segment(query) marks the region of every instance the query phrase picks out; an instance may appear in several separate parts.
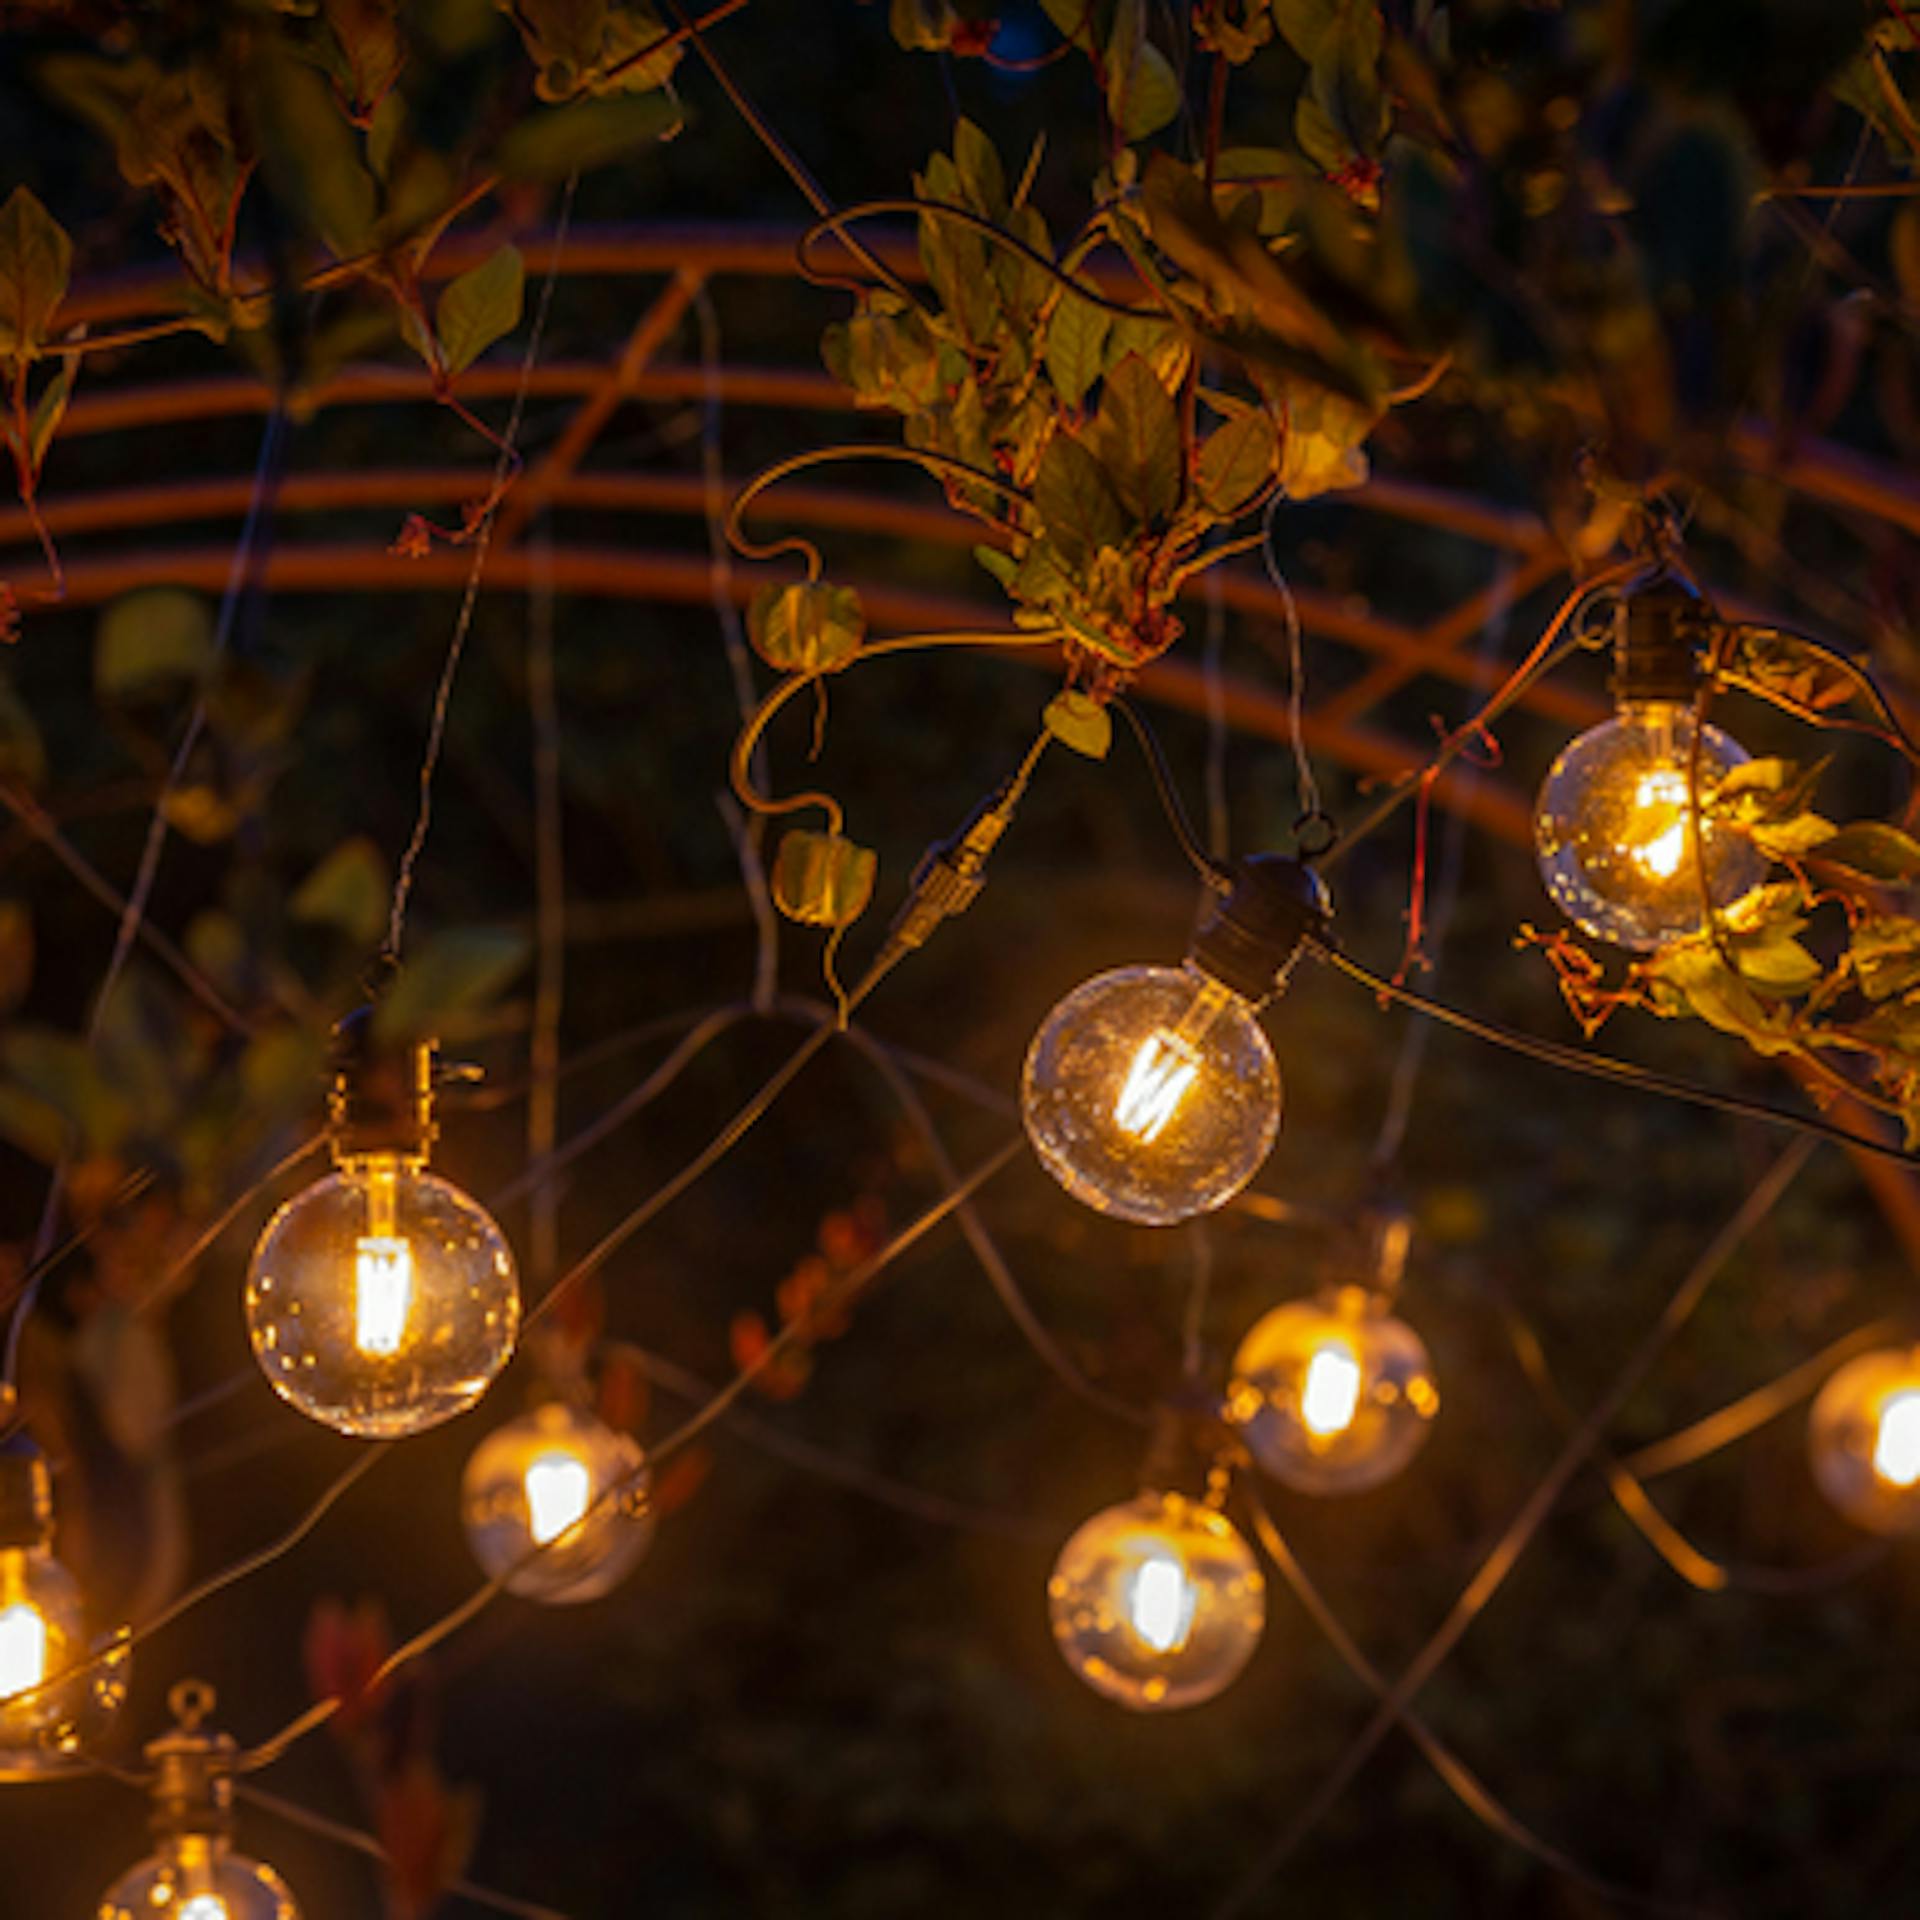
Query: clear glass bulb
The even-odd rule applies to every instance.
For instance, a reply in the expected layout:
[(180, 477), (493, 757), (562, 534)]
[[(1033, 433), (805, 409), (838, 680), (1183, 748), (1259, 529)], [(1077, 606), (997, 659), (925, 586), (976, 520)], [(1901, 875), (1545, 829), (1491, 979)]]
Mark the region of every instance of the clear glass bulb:
[[(1558, 756), (1545, 778), (1535, 810), (1536, 847), (1542, 880), (1555, 903), (1580, 928), (1596, 938), (1642, 952), (1698, 932), (1704, 924), (1701, 876), (1690, 817), (1689, 778), (1695, 722), (1690, 706), (1661, 699), (1624, 705), (1617, 717), (1578, 736)], [(1700, 830), (1707, 889), (1716, 908), (1724, 908), (1762, 883), (1769, 864), (1742, 833), (1707, 819)], [(1701, 734), (1699, 785), (1703, 797), (1750, 756), (1737, 742), (1709, 724)]]
[(1255, 1460), (1268, 1474), (1307, 1493), (1331, 1495), (1361, 1491), (1385, 1481), (1404, 1467), (1422, 1446), (1440, 1402), (1426, 1349), (1416, 1332), (1389, 1311), (1382, 1297), (1365, 1288), (1349, 1285), (1310, 1300), (1288, 1303), (1265, 1315), (1245, 1336), (1234, 1359), (1227, 1406)]
[(1816, 1397), (1810, 1418), (1809, 1443), (1814, 1476), (1824, 1495), (1848, 1518), (1869, 1531), (1890, 1535), (1920, 1531), (1920, 1349), (1877, 1349), (1840, 1366)]
[(126, 1872), (102, 1897), (96, 1920), (300, 1920), (299, 1909), (284, 1881), (272, 1868), (235, 1853), (222, 1837), (186, 1833), (166, 1840), (157, 1853)]
[(1151, 1491), (1095, 1515), (1080, 1527), (1061, 1550), (1048, 1584), (1049, 1612), (1056, 1641), (1069, 1665), (1095, 1690), (1131, 1709), (1154, 1712), (1197, 1704), (1217, 1695), (1239, 1675), (1259, 1642), (1265, 1622), (1264, 1580), (1248, 1544), (1216, 1508), (1176, 1493)]
[(0, 1549), (0, 1748), (28, 1748), (59, 1726), (70, 1710), (65, 1687), (43, 1688), (41, 1683), (87, 1656), (83, 1598), (77, 1581), (45, 1546)]
[(344, 1433), (377, 1438), (420, 1433), (475, 1404), (511, 1356), (518, 1333), (520, 1300), (512, 1253), (495, 1222), (475, 1201), (410, 1155), (368, 1154), (344, 1158), (337, 1171), (290, 1200), (271, 1219), (254, 1253), (246, 1293), (246, 1317), (256, 1358), (276, 1391), (309, 1416)]
[(1100, 974), (1063, 999), (1043, 1022), (1027, 1054), (1022, 1089), (1024, 1124), (1043, 1164), (1073, 1197), (1102, 1212), (1147, 1225), (1167, 1224), (1220, 1207), (1246, 1184), (1270, 1152), (1278, 1127), (1283, 1092), (1272, 1050), (1250, 1004), (1195, 965), (1179, 967), (1136, 966)]
[[(521, 1596), (550, 1604), (582, 1603), (608, 1592), (627, 1574), (649, 1545), (654, 1530), (640, 1448), (630, 1437), (566, 1403), (552, 1401), (494, 1430), (474, 1451), (464, 1472), (462, 1490), (463, 1520), (473, 1552), (485, 1572)], [(602, 1501), (601, 1495), (618, 1483), (622, 1490)]]

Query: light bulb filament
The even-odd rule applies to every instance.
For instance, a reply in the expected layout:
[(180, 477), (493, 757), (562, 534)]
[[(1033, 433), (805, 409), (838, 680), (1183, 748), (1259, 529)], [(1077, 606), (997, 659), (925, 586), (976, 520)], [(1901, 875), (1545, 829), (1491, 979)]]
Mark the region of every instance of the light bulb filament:
[(1920, 1483), (1920, 1390), (1909, 1390), (1892, 1395), (1881, 1408), (1873, 1457), (1873, 1470), (1884, 1481), (1895, 1488), (1908, 1489)]
[(360, 1237), (356, 1244), (355, 1277), (355, 1340), (360, 1352), (374, 1357), (396, 1354), (402, 1346), (411, 1306), (414, 1280), (412, 1246), (405, 1238), (368, 1235)]
[(39, 1685), (47, 1675), (49, 1635), (47, 1622), (40, 1610), (27, 1602), (17, 1602), (0, 1610), (0, 1698), (9, 1697)]
[(178, 1920), (231, 1920), (231, 1910), (225, 1899), (217, 1893), (199, 1893), (192, 1896), (178, 1907)]
[(564, 1535), (584, 1518), (591, 1502), (592, 1477), (586, 1462), (568, 1452), (554, 1452), (540, 1456), (529, 1464), (523, 1477), (529, 1515), (529, 1531), (534, 1544), (544, 1546)]
[(1316, 1349), (1308, 1362), (1302, 1389), (1300, 1407), (1302, 1422), (1312, 1434), (1324, 1438), (1345, 1432), (1351, 1425), (1359, 1406), (1363, 1376), (1362, 1368), (1350, 1348), (1340, 1342), (1329, 1342)]
[(1147, 1037), (1136, 1052), (1114, 1110), (1114, 1123), (1120, 1130), (1147, 1145), (1157, 1139), (1173, 1117), (1200, 1072), (1199, 1052), (1178, 1034), (1164, 1028)]
[(1144, 1557), (1128, 1579), (1126, 1602), (1129, 1624), (1135, 1636), (1156, 1654), (1180, 1652), (1189, 1641), (1199, 1592), (1181, 1560), (1173, 1554), (1157, 1550)]
[(1669, 880), (1678, 873), (1688, 848), (1688, 815), (1690, 810), (1687, 778), (1674, 769), (1656, 769), (1641, 774), (1634, 791), (1630, 850), (1632, 859), (1656, 880)]

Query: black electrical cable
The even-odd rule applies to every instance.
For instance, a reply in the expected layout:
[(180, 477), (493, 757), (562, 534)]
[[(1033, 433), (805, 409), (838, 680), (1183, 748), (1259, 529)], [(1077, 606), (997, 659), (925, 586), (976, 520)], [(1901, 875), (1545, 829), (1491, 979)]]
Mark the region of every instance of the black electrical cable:
[(1323, 937), (1309, 936), (1316, 950), (1341, 971), (1373, 992), (1489, 1043), (1564, 1070), (1831, 1140), (1910, 1166), (1920, 1166), (1920, 1154), (1811, 1114), (1798, 1113), (1764, 1102), (1682, 1081), (1618, 1058), (1520, 1032), (1449, 1006), (1378, 974), (1340, 951)]
[(1148, 723), (1127, 700), (1116, 695), (1109, 703), (1125, 717), (1147, 761), (1161, 806), (1186, 858), (1206, 884), (1223, 892), (1232, 882), (1231, 866), (1209, 854), (1201, 843), (1177, 789), (1163, 749)]

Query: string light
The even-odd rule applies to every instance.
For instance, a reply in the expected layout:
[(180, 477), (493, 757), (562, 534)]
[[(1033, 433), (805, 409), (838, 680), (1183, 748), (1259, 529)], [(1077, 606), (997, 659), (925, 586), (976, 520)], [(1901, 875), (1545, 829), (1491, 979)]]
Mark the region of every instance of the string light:
[(329, 1132), (336, 1170), (284, 1205), (269, 1223), (254, 1252), (246, 1293), (247, 1326), (256, 1357), (274, 1389), (305, 1414), (343, 1433), (394, 1438), (420, 1432), (474, 1405), (513, 1354), (521, 1303), (511, 1250), (493, 1219), (463, 1191), (425, 1169), (433, 1138), (434, 1044), (391, 1050), (374, 1041), (371, 1008), (362, 1008), (336, 1027)]
[(54, 1556), (51, 1479), (42, 1453), (22, 1430), (0, 1442), (0, 1781), (23, 1781), (59, 1772), (74, 1763), (83, 1744), (102, 1735), (124, 1701), (129, 1674), (123, 1634), (89, 1651), (82, 1590), (70, 1571)]
[(1403, 1211), (1385, 1210), (1370, 1217), (1364, 1285), (1349, 1279), (1326, 1287), (1315, 1299), (1287, 1303), (1266, 1314), (1243, 1338), (1233, 1363), (1226, 1410), (1256, 1462), (1273, 1477), (1304, 1492), (1322, 1495), (1350, 1494), (1376, 1486), (1401, 1471), (1424, 1444), (1440, 1401), (1424, 1342), (1391, 1308), (1410, 1242), (1411, 1223)]
[(1535, 808), (1535, 840), (1542, 880), (1555, 903), (1586, 933), (1620, 946), (1646, 952), (1701, 930), (1703, 892), (1722, 909), (1761, 883), (1769, 865), (1747, 837), (1708, 818), (1694, 823), (1693, 788), (1704, 798), (1750, 757), (1734, 739), (1695, 718), (1694, 703), (1702, 678), (1700, 647), (1703, 618), (1697, 598), (1679, 582), (1663, 577), (1628, 597), (1617, 619), (1614, 718), (1580, 735), (1553, 761)]
[(481, 1569), (518, 1595), (551, 1605), (590, 1601), (613, 1589), (644, 1553), (655, 1531), (640, 1449), (631, 1438), (567, 1402), (550, 1401), (488, 1434), (469, 1459), (462, 1483), (463, 1524)]
[(97, 1920), (301, 1920), (290, 1890), (274, 1869), (232, 1851), (234, 1742), (226, 1735), (201, 1731), (215, 1701), (212, 1689), (199, 1682), (184, 1682), (168, 1694), (177, 1729), (148, 1745), (147, 1758), (155, 1770), (152, 1793), (155, 1852), (122, 1875), (102, 1897)]
[(1059, 1002), (1040, 1027), (1027, 1056), (1022, 1087), (1023, 1119), (1040, 1160), (1071, 1195), (1099, 1211), (1142, 1224), (1164, 1225), (1217, 1208), (1245, 1185), (1270, 1151), (1280, 1123), (1281, 1078), (1256, 1012), (1280, 988), (1307, 931), (1324, 928), (1331, 915), (1323, 883), (1304, 863), (1279, 856), (1258, 856), (1237, 867), (1230, 891), (1197, 936), (1182, 967), (1132, 966), (1099, 975)]
[(1221, 1510), (1227, 1486), (1215, 1422), (1163, 1408), (1139, 1495), (1095, 1514), (1070, 1537), (1057, 1558), (1047, 1588), (1051, 1628), (1066, 1663), (1094, 1690), (1132, 1710), (1161, 1711), (1199, 1704), (1216, 1696), (1238, 1677), (1259, 1643), (1265, 1624), (1265, 1582), (1249, 1546)]
[(1869, 1531), (1889, 1535), (1920, 1531), (1920, 1348), (1878, 1349), (1859, 1356), (1837, 1370), (1817, 1395), (1810, 1415), (1809, 1442), (1813, 1473), (1822, 1492), (1847, 1518)]

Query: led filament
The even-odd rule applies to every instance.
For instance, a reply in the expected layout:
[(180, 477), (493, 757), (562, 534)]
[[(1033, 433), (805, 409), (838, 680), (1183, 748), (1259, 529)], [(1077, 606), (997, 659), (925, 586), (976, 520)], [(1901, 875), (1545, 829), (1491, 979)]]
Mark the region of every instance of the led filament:
[(1810, 1454), (1816, 1481), (1827, 1498), (1850, 1520), (1870, 1531), (1889, 1535), (1920, 1531), (1920, 1349), (1877, 1349), (1846, 1363), (1833, 1374), (1814, 1401), (1809, 1428)]
[(633, 1439), (567, 1402), (553, 1400), (495, 1430), (473, 1451), (462, 1479), (462, 1517), (470, 1545), (483, 1571), (520, 1596), (553, 1605), (592, 1600), (611, 1590), (627, 1574), (649, 1545), (654, 1530), (642, 1453)]
[(433, 1126), (431, 1045), (396, 1052), (375, 1047), (365, 1010), (337, 1028), (330, 1131), (336, 1170), (281, 1207), (264, 1231), (253, 1256), (246, 1292), (246, 1318), (255, 1355), (274, 1389), (308, 1416), (349, 1435), (395, 1437), (424, 1431), (475, 1404), (510, 1357), (519, 1332), (520, 1300), (512, 1253), (491, 1217), (461, 1190), (426, 1169)]
[(1276, 1478), (1305, 1492), (1330, 1495), (1362, 1491), (1399, 1473), (1424, 1443), (1440, 1402), (1424, 1344), (1409, 1326), (1391, 1313), (1382, 1294), (1352, 1285), (1332, 1289), (1313, 1300), (1288, 1303), (1267, 1314), (1244, 1336), (1233, 1363), (1227, 1408), (1258, 1465)]
[(1022, 1114), (1039, 1159), (1070, 1194), (1098, 1211), (1143, 1224), (1165, 1225), (1221, 1206), (1247, 1183), (1272, 1148), (1283, 1102), (1280, 1076), (1257, 1009), (1278, 987), (1306, 932), (1326, 920), (1325, 892), (1308, 869), (1288, 859), (1246, 861), (1233, 889), (1181, 967), (1134, 966), (1099, 974), (1062, 1000), (1044, 1020), (1028, 1052), (1022, 1082)]
[(1048, 1584), (1049, 1613), (1056, 1642), (1071, 1668), (1097, 1692), (1131, 1709), (1155, 1712), (1197, 1704), (1217, 1695), (1239, 1675), (1259, 1642), (1265, 1619), (1264, 1581), (1247, 1543), (1213, 1504), (1168, 1491), (1149, 1491), (1091, 1517), (1062, 1548)]

